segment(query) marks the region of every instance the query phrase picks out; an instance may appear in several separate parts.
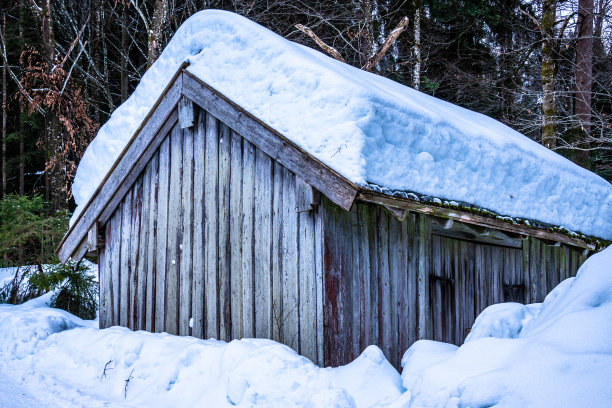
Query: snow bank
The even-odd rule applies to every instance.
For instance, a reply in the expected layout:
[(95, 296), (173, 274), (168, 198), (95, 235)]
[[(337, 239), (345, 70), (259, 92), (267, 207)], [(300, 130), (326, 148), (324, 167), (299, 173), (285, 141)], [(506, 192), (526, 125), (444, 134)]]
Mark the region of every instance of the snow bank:
[(498, 305), (489, 308), (478, 318), (471, 335), (464, 345), (454, 350), (440, 343), (430, 342), (416, 342), (406, 353), (402, 361), (403, 370), (402, 378), (409, 395), (404, 406), (421, 407), (609, 407), (612, 402), (612, 296), (612, 246), (604, 251), (591, 257), (580, 269), (576, 278), (567, 279), (549, 294), (542, 305), (522, 306), (514, 304)]
[(533, 219), (612, 240), (612, 186), (601, 178), (576, 165), (491, 118), (453, 105), (381, 77), (345, 65), (318, 52), (291, 42), (244, 18), (228, 12), (208, 10), (195, 14), (180, 27), (160, 57), (145, 74), (132, 96), (114, 112), (87, 149), (78, 168), (72, 190), (80, 212), (183, 61), (190, 61), (189, 71), (218, 90), (248, 111), (357, 184), (372, 183), (394, 190), (405, 190), (452, 200), (467, 202), (505, 215)]
[(132, 331), (117, 327), (101, 330), (91, 327), (94, 323), (81, 320), (65, 312), (45, 307), (44, 300), (38, 300), (19, 306), (0, 305), (0, 372), (10, 373), (35, 394), (40, 395), (53, 406), (140, 406), (144, 407), (193, 406), (227, 407), (231, 406), (254, 407), (331, 407), (344, 408), (380, 406), (397, 399), (403, 391), (399, 374), (385, 359), (379, 348), (370, 346), (353, 363), (337, 368), (320, 368), (284, 345), (269, 340), (247, 339), (225, 342)]

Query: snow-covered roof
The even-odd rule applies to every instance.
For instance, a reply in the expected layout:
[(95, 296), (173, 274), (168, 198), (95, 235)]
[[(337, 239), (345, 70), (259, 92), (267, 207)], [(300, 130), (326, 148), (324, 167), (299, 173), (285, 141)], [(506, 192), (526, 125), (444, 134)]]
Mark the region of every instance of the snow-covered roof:
[(319, 52), (289, 41), (245, 18), (226, 11), (206, 10), (193, 15), (178, 30), (160, 57), (145, 74), (132, 96), (114, 112), (87, 149), (78, 168), (72, 190), (80, 210), (85, 205), (183, 62), (189, 62), (188, 71), (357, 185), (375, 184), (391, 190), (410, 191), (441, 198), (465, 202), (509, 216), (533, 219), (606, 239), (612, 239), (612, 185), (600, 177), (576, 165), (496, 120), (438, 99), (374, 74), (368, 73), (337, 61)]

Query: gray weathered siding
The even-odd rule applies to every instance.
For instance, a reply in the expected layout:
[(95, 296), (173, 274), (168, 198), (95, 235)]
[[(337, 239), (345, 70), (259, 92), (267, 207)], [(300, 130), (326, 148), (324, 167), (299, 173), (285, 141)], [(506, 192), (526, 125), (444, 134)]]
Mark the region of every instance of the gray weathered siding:
[[(323, 224), (325, 356), (325, 364), (338, 365), (352, 361), (369, 343), (378, 345), (392, 364), (398, 368), (403, 352), (417, 339), (426, 338), (459, 344), (463, 342), (477, 315), (485, 308), (494, 303), (513, 301), (524, 303), (540, 302), (561, 280), (574, 275), (586, 258), (581, 249), (561, 245), (552, 246), (534, 238), (519, 239), (486, 234), (482, 238), (485, 242), (470, 241), (456, 236), (467, 236), (464, 225), (456, 222), (453, 227), (432, 229), (433, 217), (409, 213), (404, 221), (400, 221), (384, 208), (374, 204), (357, 202), (348, 213), (324, 198), (321, 208)], [(490, 244), (493, 239), (506, 245)]]
[(288, 170), (211, 115), (199, 109), (194, 127), (180, 129), (178, 124), (170, 131), (151, 160), (103, 228), (106, 244), (100, 255), (101, 295), (101, 326), (122, 325), (130, 328), (225, 340), (246, 337), (267, 337), (284, 343), (316, 362), (322, 362), (322, 265), (320, 243), (321, 225), (316, 216), (317, 210), (301, 200), (312, 195), (309, 186)]

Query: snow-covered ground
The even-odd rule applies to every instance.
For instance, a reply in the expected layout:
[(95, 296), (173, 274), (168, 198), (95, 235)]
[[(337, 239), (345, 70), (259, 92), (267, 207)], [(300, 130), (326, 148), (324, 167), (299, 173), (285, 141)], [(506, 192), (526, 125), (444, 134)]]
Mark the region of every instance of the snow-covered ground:
[(588, 259), (575, 278), (564, 281), (539, 305), (500, 304), (490, 307), (479, 316), (465, 344), (461, 347), (430, 341), (418, 341), (404, 354), (402, 376), (391, 367), (377, 347), (370, 346), (352, 363), (340, 368), (319, 368), (287, 347), (268, 340), (243, 339), (230, 342), (139, 332), (117, 327), (99, 330), (95, 321), (83, 321), (67, 313), (47, 307), (50, 294), (18, 306), (0, 305), (0, 407), (85, 407), (124, 406), (145, 407), (192, 406), (225, 407), (233, 406), (302, 407), (608, 407), (612, 405), (612, 247)]

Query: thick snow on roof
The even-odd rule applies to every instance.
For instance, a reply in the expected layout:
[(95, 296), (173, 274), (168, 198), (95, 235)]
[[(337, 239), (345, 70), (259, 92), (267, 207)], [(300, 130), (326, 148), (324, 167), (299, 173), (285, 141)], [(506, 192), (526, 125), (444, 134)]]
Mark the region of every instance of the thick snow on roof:
[(189, 71), (356, 184), (373, 183), (394, 190), (406, 190), (447, 199), (466, 202), (509, 216), (534, 219), (603, 238), (612, 239), (612, 185), (499, 122), (486, 116), (453, 105), (376, 75), (343, 64), (318, 52), (287, 40), (247, 19), (228, 12), (209, 10), (194, 14), (181, 26), (160, 57), (146, 73), (132, 96), (116, 110), (87, 149), (76, 173), (73, 192), (80, 210), (88, 200), (182, 63), (189, 61)]

